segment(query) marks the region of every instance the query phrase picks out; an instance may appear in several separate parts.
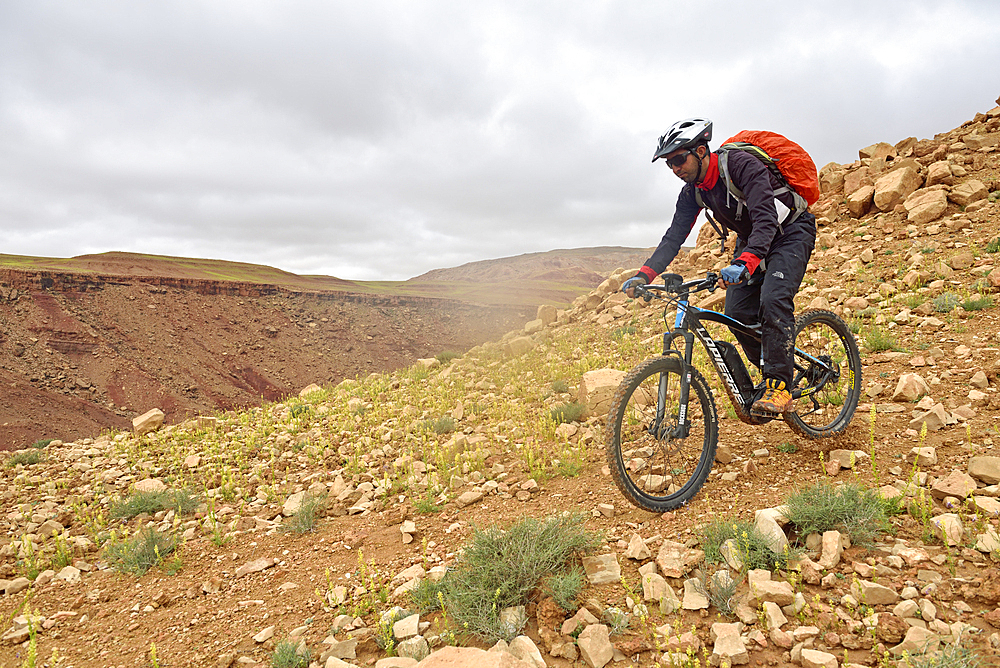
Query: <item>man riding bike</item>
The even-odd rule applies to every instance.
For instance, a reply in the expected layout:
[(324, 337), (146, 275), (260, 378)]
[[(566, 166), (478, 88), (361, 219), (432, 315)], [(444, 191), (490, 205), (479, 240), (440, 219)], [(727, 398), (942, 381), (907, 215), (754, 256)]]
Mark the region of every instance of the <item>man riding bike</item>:
[(742, 200), (734, 196), (720, 174), (719, 153), (710, 151), (708, 143), (712, 137), (712, 121), (700, 117), (676, 122), (659, 139), (653, 162), (661, 158), (685, 184), (678, 197), (672, 222), (653, 254), (635, 276), (626, 281), (621, 289), (630, 297), (634, 297), (635, 287), (650, 283), (670, 264), (692, 229), (703, 206), (712, 211), (724, 234), (734, 230), (738, 239), (732, 263), (721, 270), (719, 286), (726, 288), (725, 313), (742, 323), (761, 323), (761, 342), (734, 331), (750, 362), (761, 368), (765, 382), (764, 394), (752, 406), (751, 415), (770, 415), (784, 413), (792, 407), (790, 389), (793, 370), (794, 298), (799, 288), (815, 244), (816, 225), (814, 216), (807, 211), (794, 215), (798, 209), (794, 193), (787, 190), (760, 160), (748, 153), (736, 150), (728, 152), (728, 177), (744, 196)]

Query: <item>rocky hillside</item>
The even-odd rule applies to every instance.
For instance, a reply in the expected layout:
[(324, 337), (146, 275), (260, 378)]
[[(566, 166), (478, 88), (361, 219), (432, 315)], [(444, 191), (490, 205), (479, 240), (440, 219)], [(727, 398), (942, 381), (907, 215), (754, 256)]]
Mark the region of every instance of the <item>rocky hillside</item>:
[[(305, 389), (295, 398), (244, 411), (204, 415), (158, 429), (155, 417), (130, 431), (111, 431), (19, 451), (5, 457), (0, 488), (6, 531), (0, 551), (0, 611), (8, 621), (0, 647), (0, 665), (153, 665), (226, 666), (279, 665), (275, 656), (289, 648), (307, 651), (318, 666), (484, 665), (717, 665), (890, 666), (995, 664), (1000, 642), (1000, 504), (998, 287), (1000, 283), (999, 106), (940, 136), (863, 148), (855, 164), (824, 166), (819, 242), (797, 305), (830, 308), (849, 320), (863, 350), (865, 395), (851, 426), (836, 442), (807, 442), (778, 421), (753, 428), (734, 419), (718, 382), (712, 381), (720, 418), (720, 445), (713, 472), (695, 500), (675, 512), (655, 516), (630, 506), (612, 484), (603, 450), (603, 407), (578, 404), (586, 371), (629, 368), (657, 351), (664, 313), (653, 304), (629, 301), (616, 288), (634, 269), (622, 268), (564, 310), (540, 307), (537, 320), (444, 364), (428, 358), (401, 371)], [(409, 593), (421, 583), (448, 579), (481, 527), (581, 511), (602, 545), (579, 563), (587, 578), (570, 611), (538, 592), (506, 615), (508, 640), (491, 654), (478, 651), (493, 644), (454, 624), (456, 609), (421, 610)], [(905, 507), (866, 546), (851, 540), (849, 525), (806, 536), (781, 510), (791, 494), (820, 482), (875, 491)], [(802, 547), (775, 553), (778, 564), (747, 572), (736, 551), (727, 562), (706, 560), (706, 523), (743, 521), (767, 537), (768, 545)], [(671, 268), (691, 277), (727, 262), (709, 233)]]

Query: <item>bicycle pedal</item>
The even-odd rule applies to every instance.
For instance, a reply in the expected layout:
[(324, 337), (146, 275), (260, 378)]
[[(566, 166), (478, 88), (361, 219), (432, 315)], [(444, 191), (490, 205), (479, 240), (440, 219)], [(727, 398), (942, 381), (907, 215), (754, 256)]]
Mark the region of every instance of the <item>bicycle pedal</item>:
[(783, 415), (779, 412), (763, 410), (758, 408), (751, 407), (750, 414), (753, 417), (767, 418), (780, 419)]

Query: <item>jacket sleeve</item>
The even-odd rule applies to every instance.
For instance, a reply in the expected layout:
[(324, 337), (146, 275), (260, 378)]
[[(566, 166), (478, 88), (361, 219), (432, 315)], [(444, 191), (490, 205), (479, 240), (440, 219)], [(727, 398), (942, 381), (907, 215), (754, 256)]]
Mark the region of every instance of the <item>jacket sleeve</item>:
[(679, 194), (673, 218), (671, 224), (661, 239), (653, 254), (646, 262), (644, 266), (640, 271), (650, 282), (665, 269), (676, 256), (681, 246), (691, 231), (701, 210), (695, 199), (693, 186), (685, 185)]
[(739, 151), (730, 151), (728, 157), (728, 170), (733, 183), (743, 192), (747, 209), (744, 215), (749, 215), (752, 228), (743, 251), (751, 254), (760, 259), (766, 256), (778, 229), (777, 209), (774, 202), (775, 198), (770, 174), (765, 166), (758, 160), (752, 156)]

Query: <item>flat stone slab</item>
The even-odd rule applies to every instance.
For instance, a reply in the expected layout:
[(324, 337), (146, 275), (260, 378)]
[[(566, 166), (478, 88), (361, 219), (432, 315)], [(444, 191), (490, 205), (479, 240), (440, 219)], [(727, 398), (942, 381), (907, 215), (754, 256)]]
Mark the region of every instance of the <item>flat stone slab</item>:
[(589, 557), (584, 557), (582, 561), (588, 580), (592, 584), (598, 585), (621, 581), (621, 569), (615, 553), (607, 553), (605, 554)]
[(662, 544), (656, 558), (656, 562), (664, 577), (681, 578), (704, 559), (704, 551), (687, 548), (683, 544), (665, 540)]

